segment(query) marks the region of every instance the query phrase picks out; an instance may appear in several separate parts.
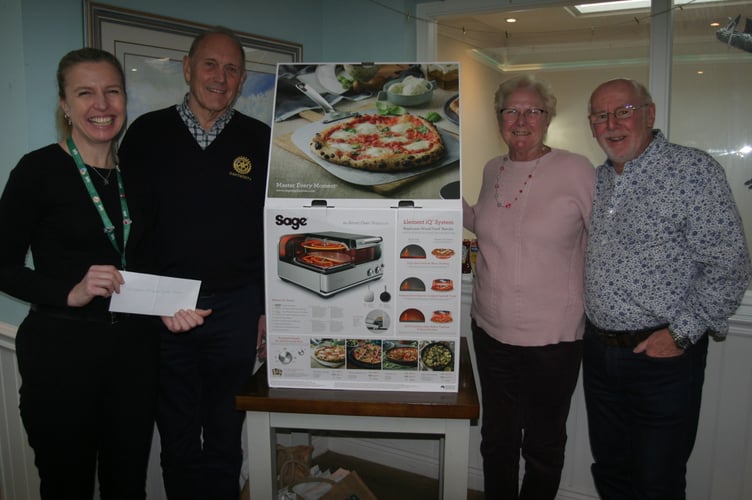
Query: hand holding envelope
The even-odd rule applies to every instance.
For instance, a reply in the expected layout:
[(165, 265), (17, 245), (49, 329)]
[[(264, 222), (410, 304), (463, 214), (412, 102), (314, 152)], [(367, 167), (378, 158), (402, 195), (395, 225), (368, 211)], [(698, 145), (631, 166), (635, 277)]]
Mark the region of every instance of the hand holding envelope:
[(112, 295), (109, 311), (118, 312), (172, 317), (182, 310), (195, 310), (201, 283), (201, 281), (125, 271), (119, 271), (126, 282), (120, 285), (120, 292)]
[(189, 331), (196, 327), (201, 326), (204, 322), (204, 318), (208, 316), (212, 313), (212, 309), (191, 309), (189, 310), (181, 309), (172, 316), (162, 316), (162, 321), (169, 331), (173, 333), (180, 333)]

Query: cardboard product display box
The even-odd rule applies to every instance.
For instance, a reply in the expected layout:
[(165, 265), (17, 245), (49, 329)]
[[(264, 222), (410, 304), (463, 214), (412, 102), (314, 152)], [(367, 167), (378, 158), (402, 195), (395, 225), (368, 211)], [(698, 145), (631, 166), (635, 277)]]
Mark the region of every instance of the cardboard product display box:
[[(429, 77), (430, 71), (442, 71), (443, 77), (460, 68), (454, 63), (420, 64), (286, 64), (278, 68), (265, 215), (267, 347), (267, 368), (270, 387), (332, 388), (357, 390), (456, 391), (458, 382), (462, 241), (458, 88)], [(441, 153), (414, 165), (407, 161), (399, 169), (357, 168), (317, 154), (316, 139), (332, 130), (337, 149), (359, 158), (391, 151), (420, 151), (428, 146), (423, 134), (433, 128), (440, 138)], [(393, 96), (391, 90), (396, 84), (406, 95)]]

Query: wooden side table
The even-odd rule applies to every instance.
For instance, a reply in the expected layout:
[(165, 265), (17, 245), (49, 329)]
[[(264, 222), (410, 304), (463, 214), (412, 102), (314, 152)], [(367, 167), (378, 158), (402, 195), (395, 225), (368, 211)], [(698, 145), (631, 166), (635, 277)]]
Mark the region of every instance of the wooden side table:
[(433, 392), (361, 391), (350, 390), (269, 388), (266, 369), (261, 369), (252, 377), (243, 392), (236, 397), (236, 408), (246, 412), (246, 434), (248, 447), (249, 485), (252, 499), (273, 499), (276, 493), (276, 450), (274, 428), (313, 430), (327, 430), (440, 435), (440, 496), (445, 500), (466, 498), (467, 490), (469, 431), (470, 421), (479, 418), (480, 407), (466, 339), (461, 337), (460, 347), (459, 391), (450, 393)]

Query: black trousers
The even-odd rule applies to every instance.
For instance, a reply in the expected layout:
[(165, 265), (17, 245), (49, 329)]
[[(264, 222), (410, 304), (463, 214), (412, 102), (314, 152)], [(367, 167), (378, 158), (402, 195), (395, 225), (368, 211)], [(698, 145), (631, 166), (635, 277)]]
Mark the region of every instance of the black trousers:
[(158, 380), (159, 327), (154, 318), (131, 316), (114, 323), (66, 319), (32, 311), (19, 327), (16, 342), (17, 357), (22, 384), (20, 391), (20, 411), (40, 476), (40, 491), (42, 499), (91, 499), (94, 493), (95, 475), (97, 470), (101, 499), (144, 499), (147, 466), (153, 432)]
[[(491, 500), (509, 500), (520, 499), (551, 500), (555, 498), (559, 486), (567, 438), (566, 425), (571, 399), (578, 378), (581, 359), (581, 341), (562, 343), (538, 347), (526, 347), (503, 344), (491, 337), (472, 321), (473, 337), (482, 395), (481, 453), (483, 460), (485, 498)], [(521, 487), (519, 483), (519, 471), (520, 455), (525, 459), (525, 472)]]
[(239, 496), (239, 481), (242, 462), (241, 434), (245, 413), (235, 409), (235, 398), (251, 375), (256, 355), (257, 324), (261, 312), (261, 291), (256, 285), (237, 290), (200, 296), (198, 307), (214, 310), (202, 326), (185, 333), (174, 334), (166, 331), (162, 334), (159, 407), (157, 419), (162, 448), (161, 458), (164, 482), (168, 498), (172, 500), (237, 500)]

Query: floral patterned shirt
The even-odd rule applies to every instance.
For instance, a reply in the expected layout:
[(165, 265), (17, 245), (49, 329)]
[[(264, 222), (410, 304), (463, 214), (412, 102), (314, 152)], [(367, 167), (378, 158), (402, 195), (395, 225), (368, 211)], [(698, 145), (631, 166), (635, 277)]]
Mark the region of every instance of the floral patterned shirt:
[(668, 142), (659, 130), (654, 130), (654, 140), (639, 157), (626, 163), (622, 175), (617, 175), (610, 161), (598, 167), (595, 196), (586, 255), (585, 302), (587, 316), (598, 327), (609, 330), (636, 330), (667, 323), (674, 332), (695, 342), (709, 329), (720, 337), (728, 333), (728, 319), (739, 306), (752, 274), (748, 249), (741, 220), (722, 167), (708, 153)]

